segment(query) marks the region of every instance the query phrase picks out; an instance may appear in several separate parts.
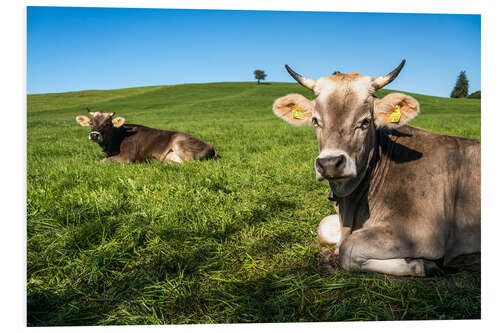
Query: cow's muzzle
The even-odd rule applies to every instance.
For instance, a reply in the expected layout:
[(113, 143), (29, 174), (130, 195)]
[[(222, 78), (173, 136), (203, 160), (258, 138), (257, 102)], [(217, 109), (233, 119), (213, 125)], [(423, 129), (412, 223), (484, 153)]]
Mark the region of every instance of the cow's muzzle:
[(356, 176), (356, 170), (354, 161), (344, 152), (338, 151), (327, 153), (327, 154), (322, 153), (316, 158), (315, 165), (316, 172), (318, 181), (319, 180), (327, 179), (333, 181), (344, 181), (348, 179)]
[(97, 131), (91, 131), (89, 135), (89, 139), (93, 141), (95, 141), (102, 142), (103, 138), (101, 133)]

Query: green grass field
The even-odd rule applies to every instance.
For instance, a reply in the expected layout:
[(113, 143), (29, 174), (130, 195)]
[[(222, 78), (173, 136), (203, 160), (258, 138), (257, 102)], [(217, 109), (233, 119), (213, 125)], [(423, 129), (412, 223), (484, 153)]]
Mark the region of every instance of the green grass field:
[[(384, 275), (340, 270), (332, 274), (321, 270), (316, 228), (320, 220), (333, 212), (327, 183), (316, 181), (312, 164), (318, 151), (313, 127), (292, 127), (273, 115), (271, 108), (274, 99), (294, 91), (312, 98), (312, 94), (297, 84), (275, 83), (258, 85), (252, 82), (177, 85), (28, 96), (27, 131), (27, 312), (28, 326), (275, 322), (480, 318), (480, 274), (472, 271), (448, 272), (444, 278), (397, 278)], [(215, 145), (221, 157), (217, 160), (185, 162), (181, 165), (145, 164), (102, 164), (98, 161), (104, 157), (98, 145), (87, 140), (89, 129), (77, 125), (75, 116), (86, 113), (86, 106), (123, 116), (129, 122), (160, 128), (187, 132)], [(421, 102), (421, 114), (410, 124), (446, 134), (480, 138), (480, 100), (443, 98), (411, 94)], [(380, 97), (391, 91), (378, 91)]]

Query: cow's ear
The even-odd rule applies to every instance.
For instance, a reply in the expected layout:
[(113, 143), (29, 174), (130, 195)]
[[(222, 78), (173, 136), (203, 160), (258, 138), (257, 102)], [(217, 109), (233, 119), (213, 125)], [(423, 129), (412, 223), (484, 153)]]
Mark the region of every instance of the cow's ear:
[(90, 122), (90, 120), (87, 116), (81, 115), (80, 115), (76, 117), (76, 121), (82, 126), (89, 126)]
[(406, 124), (418, 115), (420, 108), (417, 100), (407, 95), (399, 93), (392, 93), (377, 101), (376, 100), (374, 109), (375, 117), (375, 124), (377, 128), (385, 127), (390, 128), (397, 128)]
[(311, 123), (312, 114), (314, 109), (314, 101), (311, 101), (299, 94), (290, 94), (277, 99), (273, 105), (273, 110), (276, 115), (291, 124), (297, 126)]
[(125, 118), (121, 117), (116, 117), (118, 118), (114, 118), (112, 121), (114, 127), (121, 127), (125, 122)]

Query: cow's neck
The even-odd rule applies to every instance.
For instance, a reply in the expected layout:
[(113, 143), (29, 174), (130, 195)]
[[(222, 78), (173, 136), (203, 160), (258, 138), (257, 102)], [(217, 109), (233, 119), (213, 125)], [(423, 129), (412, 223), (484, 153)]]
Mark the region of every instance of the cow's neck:
[(99, 143), (102, 149), (107, 155), (107, 156), (111, 156), (119, 154), (120, 150), (120, 145), (123, 140), (125, 137), (125, 128), (126, 127), (123, 126), (119, 127), (113, 127), (112, 130), (110, 138), (108, 139), (104, 142)]
[(394, 152), (396, 143), (394, 139), (389, 137), (389, 133), (385, 130), (377, 130), (373, 147), (370, 153), (369, 163), (367, 165), (358, 181), (358, 185), (349, 195), (338, 198), (338, 212), (341, 218), (344, 227), (349, 227), (353, 230), (361, 228), (366, 220), (374, 213), (369, 210), (374, 206), (372, 202), (377, 196), (377, 192), (383, 187), (390, 165), (391, 156)]

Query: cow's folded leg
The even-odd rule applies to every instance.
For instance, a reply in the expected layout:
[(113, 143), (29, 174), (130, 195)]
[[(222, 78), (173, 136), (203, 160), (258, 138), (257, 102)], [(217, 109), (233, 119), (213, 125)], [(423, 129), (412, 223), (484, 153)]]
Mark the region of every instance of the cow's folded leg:
[(360, 267), (360, 270), (365, 271), (372, 271), (394, 275), (399, 276), (429, 276), (442, 275), (442, 270), (432, 261), (421, 259), (409, 259), (398, 258), (394, 259), (387, 259), (383, 260), (377, 259), (369, 259), (363, 262)]
[(123, 156), (119, 155), (112, 155), (114, 156), (107, 157), (101, 160), (102, 163), (113, 162), (119, 162), (124, 163), (129, 162), (129, 159)]
[(403, 237), (399, 237), (387, 228), (373, 227), (354, 232), (343, 242), (340, 248), (339, 261), (342, 268), (383, 273), (401, 276), (429, 276), (439, 274), (441, 271), (434, 261), (417, 258), (413, 258), (414, 245)]
[(173, 163), (171, 162), (177, 163), (181, 163), (183, 160), (179, 155), (177, 151), (172, 148), (170, 150), (166, 152), (161, 160), (161, 162), (166, 163)]

